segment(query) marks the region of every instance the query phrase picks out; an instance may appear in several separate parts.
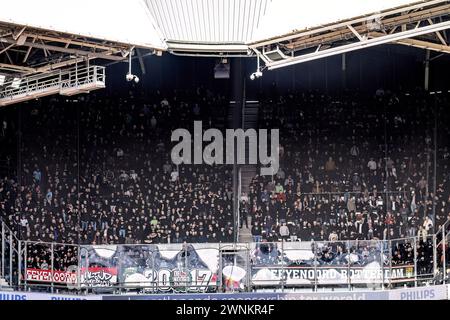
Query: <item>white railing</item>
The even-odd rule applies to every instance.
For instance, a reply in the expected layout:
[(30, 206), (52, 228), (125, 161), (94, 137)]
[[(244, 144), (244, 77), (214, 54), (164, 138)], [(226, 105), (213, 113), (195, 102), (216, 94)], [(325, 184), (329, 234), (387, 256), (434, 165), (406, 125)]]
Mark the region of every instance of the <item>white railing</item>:
[(16, 80), (16, 86), (13, 85), (14, 80), (8, 80), (0, 90), (0, 106), (4, 106), (53, 94), (72, 95), (97, 89), (104, 88), (106, 79), (104, 66), (92, 66), (74, 67), (56, 72), (26, 77), (20, 80), (20, 83)]

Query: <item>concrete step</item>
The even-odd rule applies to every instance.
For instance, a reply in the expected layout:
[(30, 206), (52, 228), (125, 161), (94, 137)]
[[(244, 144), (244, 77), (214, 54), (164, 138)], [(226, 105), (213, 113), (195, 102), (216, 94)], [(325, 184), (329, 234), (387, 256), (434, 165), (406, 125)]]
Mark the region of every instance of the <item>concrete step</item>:
[(251, 233), (247, 234), (240, 234), (239, 237), (239, 242), (242, 243), (249, 243), (253, 242), (252, 238)]
[(248, 194), (249, 190), (250, 184), (256, 173), (257, 169), (256, 165), (243, 165), (245, 166), (241, 166), (241, 192), (244, 193)]
[(250, 229), (249, 229), (244, 226), (241, 230), (240, 228), (239, 237), (239, 242), (243, 243), (247, 243), (252, 242), (252, 237)]
[(248, 217), (248, 224), (249, 228), (246, 227), (245, 222), (239, 232), (239, 242), (243, 243), (247, 243), (252, 242), (251, 227), (251, 217)]

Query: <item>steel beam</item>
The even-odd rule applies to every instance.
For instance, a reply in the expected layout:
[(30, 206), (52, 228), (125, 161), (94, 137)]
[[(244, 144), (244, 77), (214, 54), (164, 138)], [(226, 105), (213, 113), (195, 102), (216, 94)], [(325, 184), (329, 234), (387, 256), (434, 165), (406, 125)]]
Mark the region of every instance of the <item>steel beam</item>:
[(429, 33), (432, 33), (450, 28), (450, 21), (440, 23), (426, 26), (402, 32), (381, 36), (383, 37), (374, 38), (346, 45), (317, 52), (301, 55), (296, 57), (274, 62), (267, 64), (269, 70), (275, 69), (295, 64), (301, 63), (331, 56), (344, 53), (388, 43), (394, 42)]
[(74, 45), (82, 47), (86, 47), (91, 48), (103, 50), (111, 50), (114, 48), (116, 48), (112, 51), (119, 52), (124, 49), (128, 47), (126, 46), (110, 46), (98, 44), (86, 41), (80, 41), (76, 39), (72, 39), (61, 37), (53, 37), (36, 33), (32, 33), (28, 32), (29, 33), (25, 33), (28, 37), (32, 37), (47, 41), (54, 42), (58, 42), (62, 43), (66, 45)]
[[(22, 62), (24, 63), (26, 62), (28, 58), (30, 53), (31, 53), (32, 48), (31, 46), (29, 47), (28, 48), (24, 58)], [(33, 38), (32, 43), (34, 43), (36, 39), (37, 38)]]
[[(296, 39), (304, 36), (308, 36), (341, 28), (346, 28), (350, 24), (352, 25), (360, 23), (364, 23), (371, 19), (379, 18), (381, 16), (388, 16), (402, 13), (407, 11), (411, 11), (445, 3), (448, 1), (442, 0), (435, 0), (433, 1), (422, 1), (415, 3), (417, 4), (403, 6), (398, 8), (389, 9), (376, 14), (364, 15), (363, 16), (337, 23), (332, 23), (316, 28), (302, 30), (272, 38), (267, 39), (263, 41), (257, 41), (249, 42), (248, 44), (251, 48), (264, 46)], [(421, 14), (418, 10), (417, 15)], [(432, 8), (428, 10), (435, 10)]]
[[(347, 25), (345, 25), (325, 33), (317, 31), (316, 33), (309, 34), (301, 34), (292, 42), (286, 45), (287, 48), (293, 50), (300, 48), (314, 47), (315, 46), (322, 43), (329, 43), (347, 39), (353, 36)], [(402, 26), (402, 31), (406, 31), (406, 24), (416, 23), (423, 21), (425, 17), (435, 16), (439, 16), (446, 14), (450, 11), (450, 5), (446, 5), (436, 8), (428, 9), (426, 13), (421, 11), (409, 13), (398, 17), (386, 18), (381, 21), (383, 27), (392, 29), (389, 33), (393, 34), (398, 27)], [(353, 21), (351, 21), (352, 26), (357, 33), (362, 34), (371, 32), (365, 23), (359, 24)]]
[[(61, 52), (71, 54), (83, 56), (87, 56), (92, 57), (116, 61), (123, 60), (123, 57), (116, 56), (99, 52), (85, 51), (77, 49), (73, 49), (55, 46), (46, 44), (42, 44), (30, 42), (25, 42), (23, 45), (25, 46), (51, 51)], [(15, 44), (18, 43), (14, 40), (9, 38), (0, 38), (0, 42), (11, 44)]]
[(22, 66), (14, 65), (2, 63), (0, 63), (0, 69), (3, 69), (18, 72), (36, 72), (36, 70), (37, 69), (28, 67)]
[(243, 44), (235, 43), (236, 44), (231, 43), (227, 44), (213, 44), (191, 43), (182, 43), (172, 42), (168, 41), (168, 50), (180, 53), (183, 52), (189, 52), (202, 53), (227, 52), (231, 53), (238, 52), (248, 52), (248, 46)]
[(138, 49), (136, 49), (136, 51), (138, 58), (142, 74), (145, 75), (146, 73), (146, 69), (143, 59), (141, 51)]
[(10, 45), (1, 50), (0, 49), (0, 54), (2, 54), (6, 52), (8, 50), (14, 46), (16, 45), (14, 44), (10, 44)]
[[(394, 43), (419, 48), (433, 51), (442, 52), (450, 54), (450, 46), (431, 42), (409, 38), (405, 39), (399, 40)], [(370, 36), (373, 37), (379, 37), (384, 35), (380, 33), (379, 33), (371, 33)]]

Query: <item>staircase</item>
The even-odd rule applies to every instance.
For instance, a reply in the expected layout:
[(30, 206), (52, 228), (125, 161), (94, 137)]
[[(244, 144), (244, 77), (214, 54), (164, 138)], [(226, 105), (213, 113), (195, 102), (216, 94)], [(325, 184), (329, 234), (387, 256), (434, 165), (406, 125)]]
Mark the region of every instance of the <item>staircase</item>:
[(245, 165), (241, 166), (241, 193), (244, 194), (248, 195), (250, 189), (250, 185), (252, 180), (255, 176), (257, 172), (257, 166), (255, 165)]
[[(247, 101), (244, 108), (243, 115), (242, 128), (245, 130), (252, 128), (256, 130), (258, 129), (258, 122), (259, 102), (255, 101)], [(246, 164), (240, 166), (240, 186), (241, 194), (245, 194), (248, 195), (250, 184), (257, 171), (257, 165)], [(249, 215), (248, 220), (248, 229), (244, 223), (242, 228), (239, 233), (239, 242), (244, 243), (252, 242), (251, 227), (251, 218)], [(249, 150), (248, 145), (246, 145), (246, 155), (248, 158)]]
[(249, 228), (246, 227), (245, 222), (240, 230), (239, 235), (239, 242), (242, 243), (249, 243), (253, 241), (252, 239), (251, 230), (251, 217), (248, 217), (248, 222)]

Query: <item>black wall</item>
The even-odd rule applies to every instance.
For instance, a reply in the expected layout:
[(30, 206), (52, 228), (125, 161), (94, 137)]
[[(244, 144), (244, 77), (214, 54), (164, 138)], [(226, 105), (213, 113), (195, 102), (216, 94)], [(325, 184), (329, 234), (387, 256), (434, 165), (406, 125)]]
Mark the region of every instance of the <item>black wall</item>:
[[(342, 59), (341, 55), (295, 65), (271, 71), (265, 70), (262, 78), (247, 82), (247, 98), (256, 98), (258, 93), (266, 91), (274, 85), (280, 93), (290, 90), (317, 90), (331, 93), (345, 89), (372, 92), (379, 88), (394, 90), (413, 90), (424, 86), (424, 70), (425, 50), (395, 45), (385, 45), (377, 47), (346, 53), (346, 72), (342, 72)], [(153, 56), (143, 57), (147, 73), (142, 76), (137, 58), (133, 62), (133, 73), (138, 74), (141, 80), (138, 85), (124, 81), (128, 66), (126, 62), (118, 63), (107, 68), (107, 90), (125, 90), (130, 86), (137, 86), (143, 90), (154, 90), (169, 91), (175, 89), (192, 89), (202, 86), (224, 94), (229, 94), (231, 87), (231, 80), (214, 79), (214, 66), (217, 60), (213, 58), (183, 57), (165, 54), (161, 57)], [(445, 90), (450, 89), (450, 57), (446, 54), (434, 59), (440, 54), (432, 52), (430, 67), (430, 90)], [(248, 58), (243, 61), (247, 78), (256, 68), (256, 58)]]

